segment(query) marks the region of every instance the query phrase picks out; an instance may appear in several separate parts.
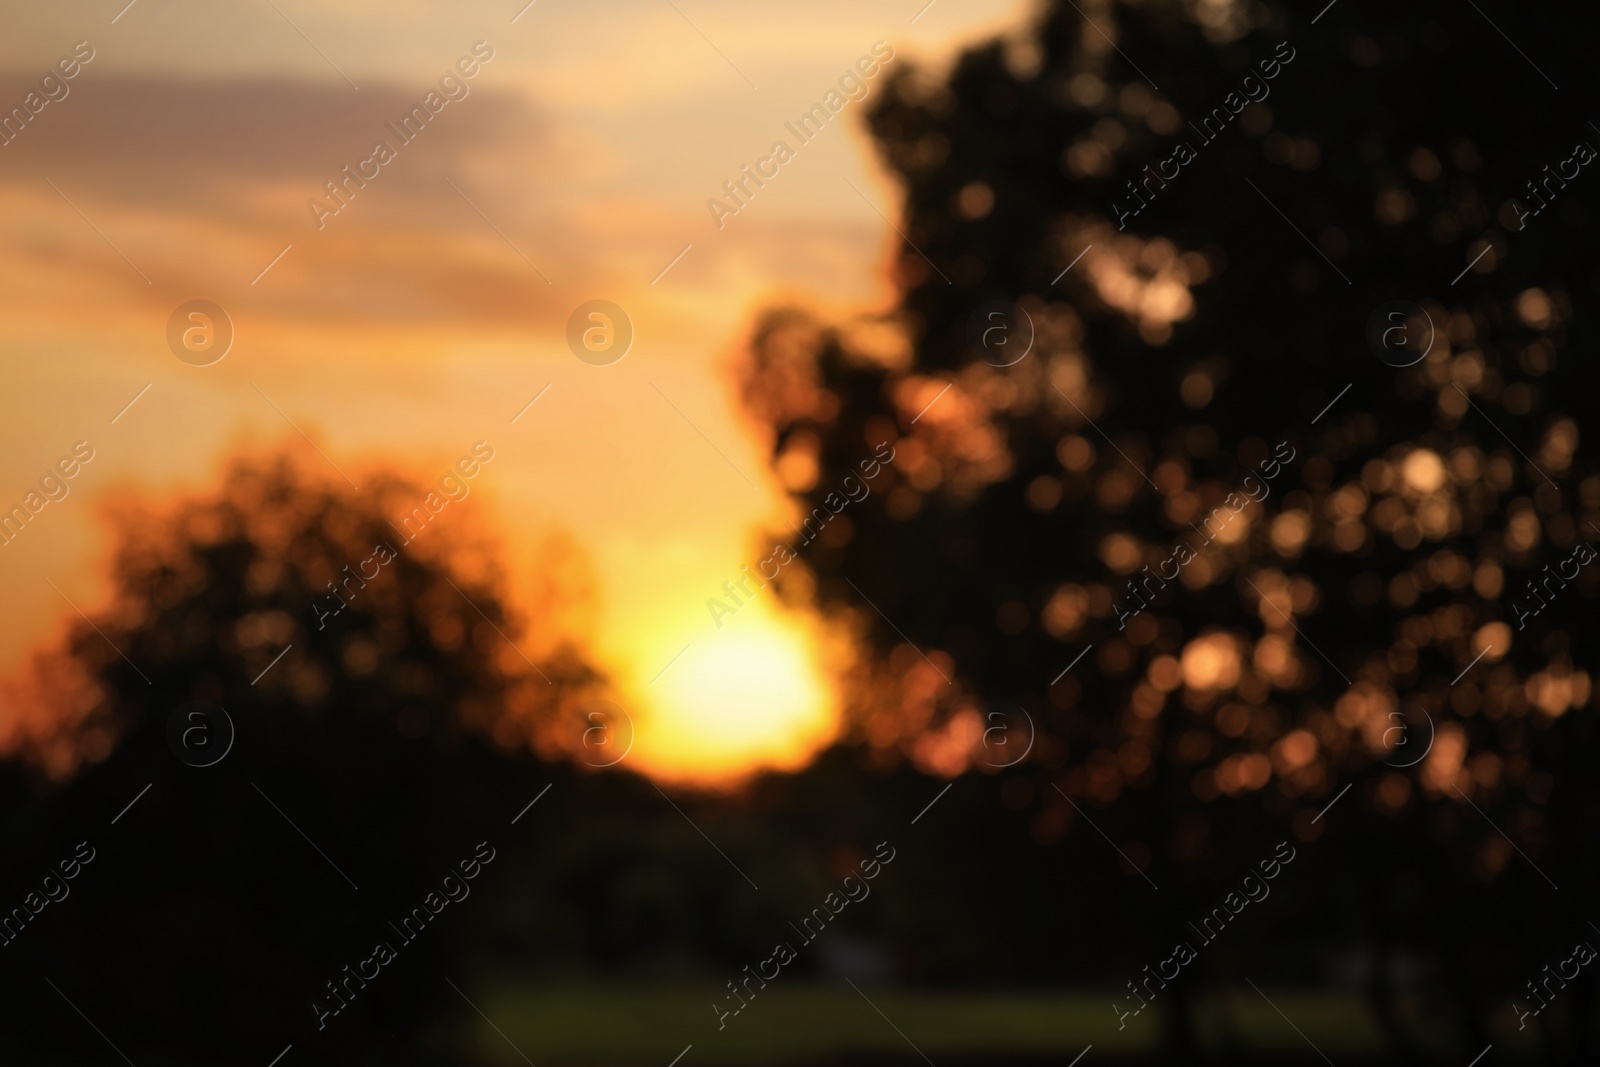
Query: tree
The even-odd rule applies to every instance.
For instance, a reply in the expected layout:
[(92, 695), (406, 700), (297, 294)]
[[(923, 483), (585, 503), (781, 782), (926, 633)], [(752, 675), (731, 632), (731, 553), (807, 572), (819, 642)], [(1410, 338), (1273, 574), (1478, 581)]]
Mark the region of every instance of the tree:
[[(512, 818), (543, 785), (568, 779), (563, 767), (535, 759), (530, 751), (598, 677), (556, 633), (523, 631), (503, 602), (491, 547), (459, 516), (423, 531), (407, 517), (428, 491), (381, 474), (356, 493), (320, 480), (301, 460), (282, 454), (233, 461), (218, 490), (161, 510), (128, 503), (118, 515), (113, 605), (93, 623), (75, 626), (65, 648), (40, 658), (31, 695), (37, 709), (11, 747), (35, 770), (35, 802), (9, 811), (6, 908), (23, 901), (63, 861), (88, 853), (63, 897), (6, 939), (7, 1046), (30, 1062), (74, 1062), (106, 1052), (72, 1006), (138, 1061), (265, 1063), (291, 1042), (319, 1059), (379, 1058), (426, 1063), (434, 1026), (463, 1008), (439, 977), (499, 920), (494, 897), (511, 892), (504, 856)], [(210, 763), (227, 731), (218, 719), (191, 718), (195, 700), (224, 708), (237, 734), (224, 758)], [(382, 941), (396, 952), (370, 981), (345, 984)], [(419, 906), (438, 920), (405, 922)], [(518, 644), (545, 651), (535, 664)]]
[[(1214, 984), (1272, 968), (1285, 980), (1327, 975), (1312, 954), (1373, 950), (1365, 986), (1396, 1048), (1410, 1045), (1393, 965), (1420, 954), (1468, 1055), (1482, 1048), (1485, 1016), (1586, 929), (1577, 902), (1597, 877), (1580, 833), (1600, 801), (1581, 766), (1592, 757), (1594, 629), (1580, 624), (1600, 590), (1600, 568), (1573, 566), (1600, 533), (1600, 476), (1579, 432), (1596, 418), (1581, 304), (1597, 287), (1593, 194), (1575, 181), (1551, 183), (1537, 201), (1524, 183), (1580, 140), (1600, 144), (1486, 25), (1423, 8), (1388, 13), (1376, 38), (1343, 4), (1314, 23), (1282, 4), (1052, 3), (1027, 35), (970, 48), (943, 80), (900, 67), (869, 115), (880, 155), (903, 189), (898, 304), (882, 316), (831, 326), (798, 309), (772, 310), (755, 329), (743, 388), (748, 407), (771, 432), (774, 467), (825, 532), (799, 547), (806, 571), (787, 588), (869, 640), (878, 656), (854, 678), (854, 742), (942, 773), (995, 769), (983, 745), (1002, 701), (1026, 710), (1039, 737), (1026, 765), (1036, 839), (1049, 846), (1090, 817), (1130, 858), (1130, 894), (1143, 874), (1183, 888), (1136, 907), (1160, 911), (1096, 977), (1121, 982), (1123, 962), (1149, 960), (1283, 837), (1310, 853), (1277, 923), (1199, 964)], [(1537, 1024), (1552, 1046), (1595, 1052), (1594, 984), (1586, 979)], [(1538, 56), (1578, 59), (1571, 42), (1593, 38), (1596, 13), (1571, 7), (1529, 42)], [(837, 495), (864, 457), (892, 448), (892, 470), (846, 512)], [(1192, 1050), (1184, 982), (1164, 995), (1173, 1050)], [(1292, 960), (1266, 950), (1287, 919), (1302, 949)], [(1482, 919), (1515, 910), (1514, 929)]]

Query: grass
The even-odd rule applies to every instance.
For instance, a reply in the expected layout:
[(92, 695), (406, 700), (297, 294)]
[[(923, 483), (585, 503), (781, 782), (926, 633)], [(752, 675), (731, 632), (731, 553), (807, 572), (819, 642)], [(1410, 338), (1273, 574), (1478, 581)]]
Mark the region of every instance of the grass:
[[(839, 1060), (941, 1063), (941, 1059), (1047, 1059), (1064, 1066), (1091, 1044), (1095, 1060), (1140, 1060), (1155, 1051), (1160, 1032), (1159, 1001), (1120, 1029), (1107, 995), (1080, 991), (945, 992), (774, 982), (721, 1027), (711, 1001), (733, 1002), (726, 992), (716, 999), (719, 979), (701, 977), (650, 986), (626, 984), (505, 985), (473, 998), (493, 1024), (476, 1017), (467, 1037), (469, 1052), (480, 1062), (511, 1065), (530, 1061), (544, 1067), (566, 1064), (646, 1065), (665, 1067), (688, 1046), (694, 1046), (679, 1067), (707, 1064), (815, 1064)], [(1206, 1045), (1300, 1060), (1347, 1056), (1373, 1060), (1384, 1053), (1379, 1031), (1360, 996), (1348, 993), (1300, 993), (1264, 989), (1271, 1002), (1247, 987), (1207, 998), (1200, 1012), (1200, 1033)]]
[[(1052, 1055), (1070, 1049), (1073, 1056), (1089, 1043), (1134, 1054), (1152, 1047), (1156, 1032), (1131, 1026), (1119, 1034), (1109, 1005), (1079, 995), (1039, 994), (922, 993), (834, 986), (771, 984), (719, 1029), (719, 1017), (711, 1006), (715, 979), (687, 981), (677, 988), (614, 986), (506, 988), (479, 1004), (505, 1037), (485, 1023), (475, 1035), (474, 1051), (497, 1063), (523, 1063), (506, 1038), (536, 1063), (640, 1063), (665, 1067), (685, 1046), (694, 1045), (693, 1063), (812, 1063), (845, 1055), (920, 1059), (919, 1055)], [(724, 990), (723, 1005), (733, 1002)]]

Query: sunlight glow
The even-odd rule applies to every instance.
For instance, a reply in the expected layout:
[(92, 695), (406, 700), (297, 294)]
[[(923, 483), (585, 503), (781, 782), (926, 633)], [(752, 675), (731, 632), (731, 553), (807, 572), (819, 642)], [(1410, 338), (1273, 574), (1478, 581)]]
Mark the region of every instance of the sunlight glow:
[(822, 677), (815, 646), (798, 621), (752, 612), (712, 635), (702, 637), (653, 684), (641, 687), (638, 762), (651, 775), (692, 780), (704, 784), (728, 783), (762, 767), (791, 768), (803, 765), (819, 747), (829, 742), (836, 728), (834, 700)]

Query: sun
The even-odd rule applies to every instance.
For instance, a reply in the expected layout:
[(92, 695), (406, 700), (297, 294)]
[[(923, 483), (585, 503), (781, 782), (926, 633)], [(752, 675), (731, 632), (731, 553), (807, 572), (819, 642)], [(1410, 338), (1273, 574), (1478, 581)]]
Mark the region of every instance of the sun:
[(654, 776), (710, 784), (726, 784), (762, 768), (792, 769), (803, 765), (832, 738), (838, 727), (833, 695), (823, 676), (817, 643), (800, 620), (748, 609), (722, 629), (695, 640), (655, 683), (644, 687), (636, 755), (639, 768)]

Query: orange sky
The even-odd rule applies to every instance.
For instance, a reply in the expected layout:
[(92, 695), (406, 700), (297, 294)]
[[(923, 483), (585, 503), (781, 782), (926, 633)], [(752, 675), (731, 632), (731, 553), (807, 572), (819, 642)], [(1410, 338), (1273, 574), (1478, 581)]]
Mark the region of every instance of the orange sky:
[[(480, 438), (498, 450), (467, 501), (506, 541), (517, 589), (538, 581), (537, 539), (559, 529), (585, 551), (599, 588), (591, 652), (612, 675), (638, 730), (633, 763), (662, 776), (705, 778), (803, 759), (833, 729), (833, 692), (813, 626), (776, 611), (769, 592), (716, 630), (704, 602), (757, 557), (757, 532), (784, 519), (783, 499), (764, 462), (765, 445), (738, 409), (727, 371), (759, 307), (798, 298), (830, 314), (886, 306), (894, 297), (884, 270), (899, 204), (860, 127), (866, 101), (850, 103), (822, 135), (802, 146), (785, 130), (881, 39), (904, 61), (940, 64), (963, 42), (1022, 26), (1024, 2), (824, 2), (785, 9), (712, 0), (633, 0), (599, 5), (537, 0), (513, 22), (522, 1), (428, 5), (356, 0), (219, 6), (194, 0), (96, 1), (6, 15), (0, 48), (0, 107), (11, 109), (78, 40), (95, 55), (0, 155), (0, 332), (6, 388), (0, 394), (0, 500), (8, 509), (74, 441), (89, 440), (97, 457), (0, 557), (12, 610), (0, 616), (0, 670), (14, 670), (27, 650), (57, 636), (72, 612), (46, 578), (87, 611), (105, 594), (97, 570), (109, 543), (95, 504), (110, 491), (203, 488), (230, 447), (309, 435), (347, 476), (379, 463), (431, 479)], [(357, 165), (398, 120), (480, 39), (495, 53), (432, 122), (319, 230), (306, 203), (346, 164)], [(231, 352), (213, 367), (187, 366), (165, 347), (166, 320), (178, 305), (198, 297), (225, 307), (237, 331)], [(625, 359), (604, 368), (576, 360), (563, 339), (569, 313), (595, 297), (626, 308), (636, 335)], [(720, 231), (705, 202), (782, 138), (797, 152)]]

